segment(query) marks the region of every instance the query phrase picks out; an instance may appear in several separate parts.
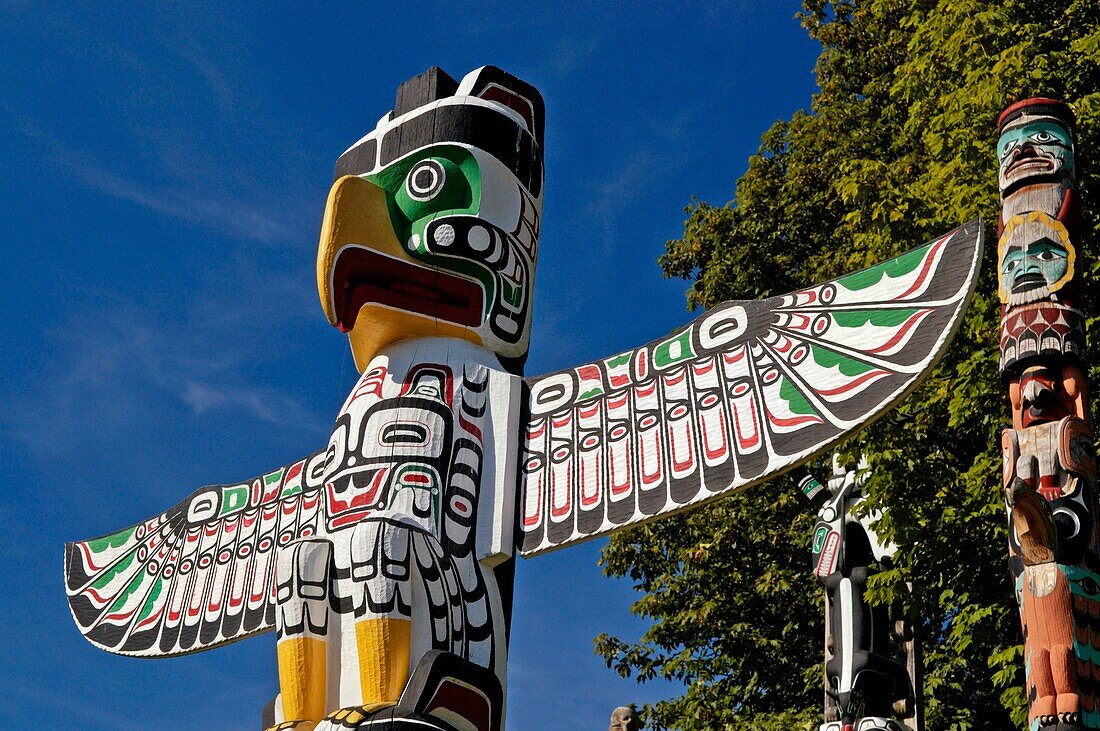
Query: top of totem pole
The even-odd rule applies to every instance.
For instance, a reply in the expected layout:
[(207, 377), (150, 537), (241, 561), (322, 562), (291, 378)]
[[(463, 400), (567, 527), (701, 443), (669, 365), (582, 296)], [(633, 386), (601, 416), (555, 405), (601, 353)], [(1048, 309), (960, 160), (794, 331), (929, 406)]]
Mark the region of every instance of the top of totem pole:
[(318, 292), (329, 323), (347, 333), (360, 372), (388, 343), (420, 337), (446, 337), (467, 340), (496, 354), (506, 369), (520, 374), (529, 349), (532, 293), (542, 204), (545, 109), (541, 95), (533, 86), (493, 66), (483, 66), (457, 81), (436, 66), (398, 86), (394, 108), (368, 133), (339, 156), (322, 227), (317, 266)]
[(1047, 97), (1033, 97), (1016, 102), (1005, 108), (999, 116), (997, 122), (998, 130), (1002, 129), (1006, 124), (1025, 114), (1040, 116), (1052, 116), (1068, 122), (1071, 129), (1076, 123), (1076, 119), (1071, 107), (1063, 101)]

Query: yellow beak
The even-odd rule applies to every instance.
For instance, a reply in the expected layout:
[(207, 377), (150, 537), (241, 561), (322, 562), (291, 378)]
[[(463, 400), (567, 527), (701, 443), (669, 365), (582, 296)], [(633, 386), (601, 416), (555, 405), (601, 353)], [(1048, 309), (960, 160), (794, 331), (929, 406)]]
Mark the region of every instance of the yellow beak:
[(355, 176), (345, 176), (335, 182), (329, 193), (322, 225), (317, 258), (317, 286), (322, 307), (331, 325), (337, 326), (349, 314), (354, 315), (354, 325), (347, 331), (357, 368), (362, 372), (377, 353), (387, 345), (401, 340), (419, 337), (455, 337), (481, 345), (484, 341), (471, 329), (413, 312), (408, 312), (374, 303), (362, 304), (358, 313), (342, 313), (337, 309), (345, 306), (344, 282), (334, 282), (336, 263), (342, 250), (348, 247), (366, 248), (416, 267), (424, 266), (409, 257), (394, 232), (389, 213), (385, 191), (373, 183)]

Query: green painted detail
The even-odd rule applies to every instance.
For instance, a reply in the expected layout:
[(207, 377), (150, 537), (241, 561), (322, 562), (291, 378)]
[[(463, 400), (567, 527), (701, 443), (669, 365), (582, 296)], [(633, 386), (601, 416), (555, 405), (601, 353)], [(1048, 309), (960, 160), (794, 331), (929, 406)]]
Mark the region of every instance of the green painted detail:
[(815, 478), (811, 476), (805, 482), (803, 487), (801, 488), (803, 493), (808, 496), (812, 495), (822, 488), (822, 484)]
[(820, 552), (823, 546), (829, 531), (826, 526), (819, 526), (815, 532), (813, 540), (813, 546), (812, 550), (815, 554)]
[[(392, 226), (398, 240), (405, 244), (413, 233), (420, 234), (421, 243), (417, 250), (411, 252), (415, 258), (427, 253), (423, 240), (424, 229), (431, 219), (449, 215), (476, 215), (480, 206), (482, 190), (480, 166), (470, 151), (456, 145), (441, 144), (427, 147), (392, 164), (383, 170), (365, 178), (385, 190)], [(445, 170), (446, 180), (442, 189), (430, 201), (416, 201), (409, 197), (405, 185), (409, 172), (419, 163), (429, 158), (438, 163)]]
[(842, 374), (849, 377), (858, 375), (873, 369), (874, 367), (818, 345), (811, 345), (811, 351), (815, 362), (824, 368), (838, 367)]
[(105, 588), (113, 579), (121, 573), (125, 572), (134, 561), (136, 552), (131, 552), (130, 554), (95, 581), (91, 588), (100, 589)]
[[(397, 469), (393, 482), (395, 489), (391, 503), (396, 500), (396, 495), (403, 489), (428, 492), (431, 496), (432, 512), (437, 524), (442, 522), (442, 510), (441, 505), (442, 497), (441, 480), (436, 470), (426, 465), (418, 464), (408, 464)], [(419, 475), (427, 477), (427, 484), (409, 484), (404, 480), (410, 475)]]
[(502, 302), (511, 305), (515, 308), (519, 308), (522, 302), (524, 291), (522, 288), (513, 286), (512, 284), (506, 281), (501, 281), (502, 288), (501, 297)]
[(224, 516), (242, 509), (248, 505), (248, 495), (249, 491), (247, 486), (235, 486), (223, 489), (220, 516)]
[(578, 402), (586, 400), (604, 394), (604, 388), (598, 386), (584, 392), (576, 399)]
[(129, 540), (136, 530), (137, 526), (134, 526), (109, 535), (104, 537), (87, 541), (86, 544), (93, 553), (99, 553), (111, 548), (117, 548), (123, 545)]
[(163, 587), (163, 579), (158, 577), (138, 616), (138, 622), (144, 620), (151, 612), (156, 600), (159, 596)]
[(604, 360), (605, 365), (609, 368), (615, 368), (629, 363), (633, 354), (632, 352), (612, 357)]
[(453, 161), (445, 157), (432, 155), (431, 159), (440, 166), (444, 173), (444, 183), (437, 193), (429, 200), (418, 200), (410, 196), (404, 178), (394, 191), (394, 203), (408, 221), (417, 221), (443, 210), (454, 210), (469, 209), (472, 204), (472, 188), (463, 169)]
[(284, 467), (277, 470), (264, 476), (263, 481), (265, 487), (278, 483), (281, 481), (284, 471)]
[(849, 311), (841, 311), (831, 313), (833, 319), (838, 325), (848, 328), (858, 328), (869, 324), (880, 327), (895, 327), (901, 325), (918, 311), (916, 308), (905, 308), (901, 309)]
[(108, 611), (113, 612), (117, 611), (123, 607), (126, 601), (140, 586), (145, 576), (145, 572), (138, 572), (131, 580), (123, 591), (116, 599)]
[(289, 487), (284, 487), (284, 489), (279, 498), (285, 498), (302, 493), (302, 488), (300, 484)]
[(787, 402), (789, 409), (796, 414), (817, 414), (817, 410), (813, 408), (800, 391), (785, 377), (783, 377), (779, 393), (780, 397)]
[(688, 328), (658, 344), (653, 351), (653, 363), (655, 368), (662, 369), (697, 357), (691, 339), (691, 329)]
[(884, 275), (891, 278), (897, 278), (908, 274), (916, 269), (922, 264), (930, 250), (932, 243), (906, 253), (894, 259), (856, 273), (837, 279), (838, 284), (851, 291), (861, 290), (878, 284)]

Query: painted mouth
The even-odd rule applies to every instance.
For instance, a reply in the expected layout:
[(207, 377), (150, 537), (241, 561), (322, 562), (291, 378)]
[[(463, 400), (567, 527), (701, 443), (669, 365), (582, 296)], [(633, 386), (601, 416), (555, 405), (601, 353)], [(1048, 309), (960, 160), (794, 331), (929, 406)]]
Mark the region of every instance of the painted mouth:
[(352, 330), (359, 312), (364, 305), (373, 303), (469, 327), (477, 327), (482, 323), (483, 293), (478, 284), (445, 272), (405, 262), (357, 245), (342, 247), (337, 256), (332, 275), (333, 304), (337, 319), (336, 324), (343, 333)]
[(1007, 166), (1004, 173), (1006, 180), (1024, 176), (1051, 174), (1057, 171), (1057, 160), (1035, 151), (1026, 150), (1018, 155), (1017, 159)]
[(1047, 286), (1047, 281), (1041, 274), (1026, 274), (1018, 277), (1013, 281), (1012, 290), (1015, 293), (1021, 293)]

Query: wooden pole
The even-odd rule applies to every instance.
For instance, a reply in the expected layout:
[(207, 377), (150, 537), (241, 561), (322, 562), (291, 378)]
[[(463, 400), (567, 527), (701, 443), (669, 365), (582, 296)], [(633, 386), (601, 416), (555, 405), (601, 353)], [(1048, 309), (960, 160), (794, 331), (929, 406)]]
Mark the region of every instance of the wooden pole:
[(1004, 490), (1009, 519), (1009, 558), (1021, 614), (1029, 699), (1029, 730), (1100, 729), (1097, 688), (1100, 683), (1100, 559), (1096, 519), (1095, 460), (1085, 369), (1085, 318), (1081, 310), (1081, 263), (1074, 158), (1074, 115), (1067, 105), (1054, 99), (1032, 98), (1008, 106), (998, 120), (999, 185), (1002, 203), (998, 248), (999, 293), (1002, 305), (1000, 367), (1011, 403), (1012, 425), (1001, 433)]

